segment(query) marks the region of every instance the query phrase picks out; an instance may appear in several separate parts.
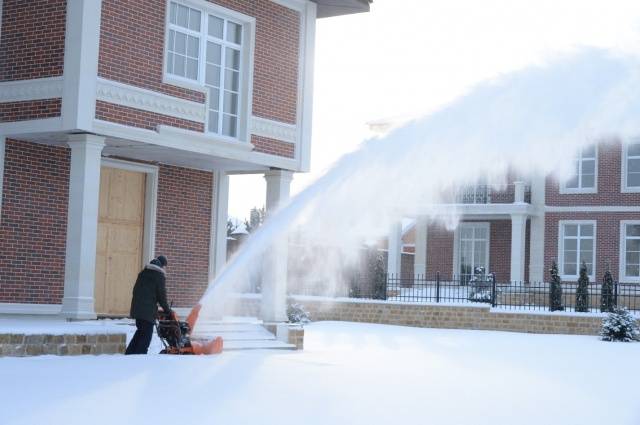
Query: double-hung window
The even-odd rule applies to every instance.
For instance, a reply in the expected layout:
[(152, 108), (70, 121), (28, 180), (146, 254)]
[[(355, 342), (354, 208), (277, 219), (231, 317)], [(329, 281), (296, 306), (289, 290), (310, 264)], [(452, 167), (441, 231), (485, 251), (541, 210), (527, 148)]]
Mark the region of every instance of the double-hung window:
[(573, 160), (573, 175), (563, 184), (563, 190), (568, 193), (591, 193), (596, 192), (597, 177), (597, 158), (595, 145), (579, 149)]
[(621, 265), (621, 280), (640, 282), (640, 221), (632, 222), (623, 222), (621, 224), (621, 253), (620, 257)]
[(247, 29), (248, 22), (236, 17), (237, 13), (223, 10), (216, 12), (216, 6), (207, 6), (200, 9), (189, 6), (191, 2), (169, 1), (169, 9), (165, 69), (168, 82), (190, 88), (195, 86), (204, 90), (207, 95), (206, 131), (212, 133), (232, 138), (239, 138), (242, 132), (243, 114), (246, 114), (247, 92), (245, 80), (248, 66), (247, 51), (251, 34)]
[(624, 164), (623, 167), (624, 172), (623, 177), (624, 183), (623, 187), (626, 191), (633, 192), (640, 191), (640, 141), (637, 140), (633, 143), (627, 144), (625, 148), (625, 155), (623, 159)]
[(569, 279), (578, 277), (580, 268), (583, 262), (586, 263), (588, 275), (593, 278), (594, 274), (595, 242), (595, 222), (560, 222), (560, 239), (559, 254), (560, 274), (564, 277)]

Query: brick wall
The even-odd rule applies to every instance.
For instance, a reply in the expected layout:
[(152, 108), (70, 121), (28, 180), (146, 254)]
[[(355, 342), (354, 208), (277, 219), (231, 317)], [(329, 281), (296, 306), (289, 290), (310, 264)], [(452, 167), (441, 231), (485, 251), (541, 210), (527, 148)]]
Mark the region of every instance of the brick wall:
[(601, 281), (608, 261), (614, 280), (619, 278), (620, 233), (620, 220), (640, 220), (640, 210), (636, 213), (589, 213), (585, 212), (575, 213), (546, 213), (545, 222), (545, 247), (544, 251), (545, 279), (549, 278), (548, 270), (550, 269), (552, 261), (558, 261), (559, 220), (596, 220), (596, 249), (595, 280)]
[(0, 302), (60, 304), (63, 296), (64, 279), (70, 152), (68, 148), (46, 146), (8, 139), (6, 143), (3, 194), (0, 225)]
[(168, 298), (178, 307), (192, 307), (200, 298), (208, 285), (209, 247), (211, 223), (212, 191), (213, 173), (171, 166), (161, 165), (159, 175), (156, 232), (156, 255), (166, 255), (169, 261), (167, 276)]
[(0, 42), (0, 81), (8, 81), (59, 76), (63, 74), (64, 56), (64, 46), (66, 11), (66, 0), (4, 0), (2, 7), (2, 36)]
[[(166, 0), (103, 0), (100, 44), (99, 75), (105, 78), (204, 103), (204, 94), (162, 83), (165, 29)], [(288, 123), (295, 123), (297, 107), (297, 89), (300, 18), (298, 13), (268, 0), (217, 0), (211, 2), (256, 18), (256, 34), (254, 68), (253, 113), (258, 116)]]
[(195, 131), (201, 132), (205, 129), (203, 123), (177, 118), (170, 116), (154, 113), (101, 101), (96, 101), (96, 118), (102, 120), (116, 123), (155, 131), (160, 124)]
[(295, 145), (290, 143), (264, 137), (252, 135), (251, 142), (255, 147), (254, 151), (268, 154), (281, 156), (289, 158), (294, 158), (295, 152)]
[(454, 235), (453, 231), (447, 230), (443, 225), (437, 224), (433, 224), (428, 226), (427, 239), (427, 272), (430, 276), (439, 271), (444, 278), (450, 278), (453, 271)]
[[(454, 306), (427, 304), (406, 304), (385, 302), (344, 300), (328, 301), (322, 298), (306, 297), (292, 297), (293, 300), (303, 305), (313, 321), (342, 321), (387, 324), (432, 328), (490, 330), (550, 334), (598, 335), (601, 326), (602, 316), (575, 313), (539, 314), (505, 311), (491, 311), (488, 306)], [(257, 316), (259, 311), (260, 297), (239, 297), (226, 303), (227, 314)]]
[(620, 142), (612, 142), (598, 145), (597, 164), (598, 164), (597, 183), (598, 192), (591, 194), (559, 194), (560, 183), (553, 177), (546, 178), (546, 204), (552, 206), (577, 206), (598, 205), (621, 206), (636, 206), (640, 205), (640, 193), (621, 193), (621, 189), (622, 151), (623, 147)]
[(496, 278), (498, 282), (505, 282), (510, 280), (511, 264), (511, 220), (490, 220), (489, 265), (489, 272), (496, 272)]
[(41, 119), (55, 117), (59, 117), (61, 114), (61, 99), (57, 98), (58, 99), (49, 99), (29, 101), (11, 102), (0, 103), (0, 122), (11, 122), (35, 119)]

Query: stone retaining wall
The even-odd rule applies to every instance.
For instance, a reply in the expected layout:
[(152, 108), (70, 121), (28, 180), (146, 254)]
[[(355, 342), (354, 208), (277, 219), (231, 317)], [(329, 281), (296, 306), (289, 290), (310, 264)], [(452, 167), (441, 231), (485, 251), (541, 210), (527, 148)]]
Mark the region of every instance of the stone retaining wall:
[[(326, 320), (374, 323), (434, 328), (491, 330), (536, 333), (587, 335), (598, 335), (604, 315), (596, 314), (570, 313), (540, 313), (492, 310), (488, 305), (452, 305), (395, 303), (375, 301), (358, 301), (346, 299), (329, 300), (325, 298), (303, 297), (294, 297), (295, 301), (303, 305), (309, 313), (313, 321), (322, 321)], [(240, 297), (228, 306), (238, 315), (258, 316), (260, 297)]]
[(18, 357), (43, 355), (47, 354), (54, 355), (112, 354), (121, 354), (125, 352), (126, 334), (94, 334), (90, 335), (76, 334), (53, 335), (49, 334), (13, 334), (5, 333), (0, 335), (0, 356), (9, 356)]

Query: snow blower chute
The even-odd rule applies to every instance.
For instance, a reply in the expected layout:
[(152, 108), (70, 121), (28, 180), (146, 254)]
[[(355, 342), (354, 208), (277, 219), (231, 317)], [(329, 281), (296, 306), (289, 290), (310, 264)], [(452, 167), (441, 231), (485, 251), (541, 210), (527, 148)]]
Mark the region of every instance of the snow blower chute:
[(221, 337), (217, 337), (207, 342), (191, 341), (190, 334), (197, 320), (201, 306), (199, 304), (194, 307), (185, 321), (180, 321), (174, 311), (169, 314), (159, 311), (156, 326), (158, 335), (162, 342), (164, 349), (159, 353), (164, 354), (187, 355), (193, 354), (195, 355), (204, 354), (218, 354), (222, 352), (223, 346), (223, 341)]

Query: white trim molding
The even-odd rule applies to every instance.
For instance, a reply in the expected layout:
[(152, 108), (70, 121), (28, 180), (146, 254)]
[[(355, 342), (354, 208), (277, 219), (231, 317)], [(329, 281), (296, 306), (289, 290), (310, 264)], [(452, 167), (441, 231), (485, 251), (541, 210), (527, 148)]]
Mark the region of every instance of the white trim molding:
[(619, 281), (625, 283), (640, 283), (640, 276), (626, 276), (626, 225), (640, 225), (640, 220), (621, 220), (620, 223), (619, 263)]
[(640, 212), (639, 206), (614, 206), (607, 205), (603, 206), (545, 206), (545, 212), (549, 213), (553, 213), (572, 212), (577, 213), (581, 212), (590, 213), (617, 213), (636, 212)]
[(155, 257), (156, 216), (157, 211), (158, 178), (159, 170), (158, 166), (103, 157), (101, 163), (102, 167), (114, 168), (143, 173), (147, 176), (145, 190), (144, 224), (143, 245), (141, 263), (145, 264)]
[(61, 98), (63, 93), (63, 77), (50, 77), (37, 79), (23, 80), (0, 82), (0, 103), (7, 102), (15, 102), (36, 100)]
[[(310, 167), (312, 128), (313, 98), (314, 74), (315, 44), (317, 5), (310, 1), (306, 1), (301, 12), (299, 65), (297, 114), (298, 140), (295, 153), (298, 164), (299, 171), (309, 171)], [(298, 0), (286, 0), (289, 2), (293, 1), (298, 2)]]
[(62, 305), (60, 304), (42, 304), (20, 303), (0, 303), (0, 314), (10, 314), (33, 315), (59, 315), (61, 311)]
[(178, 98), (138, 87), (98, 77), (96, 91), (96, 99), (107, 102), (123, 106), (197, 122), (205, 122), (206, 109), (205, 104)]
[(294, 125), (289, 124), (263, 118), (254, 116), (251, 117), (251, 134), (258, 136), (265, 137), (282, 141), (295, 144), (297, 143), (298, 133), (298, 128)]

